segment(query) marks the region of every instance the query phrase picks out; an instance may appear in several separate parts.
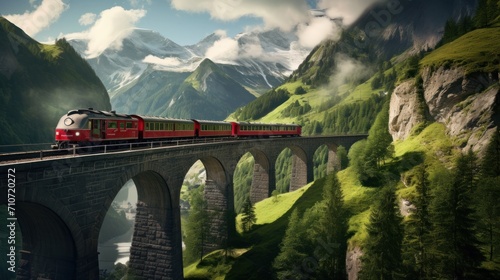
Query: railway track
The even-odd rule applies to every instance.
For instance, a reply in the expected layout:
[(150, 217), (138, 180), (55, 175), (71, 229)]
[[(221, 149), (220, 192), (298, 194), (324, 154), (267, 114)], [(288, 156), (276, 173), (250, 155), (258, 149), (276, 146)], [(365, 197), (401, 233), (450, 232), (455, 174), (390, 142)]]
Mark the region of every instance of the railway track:
[(108, 145), (81, 147), (77, 147), (75, 144), (73, 147), (65, 149), (43, 149), (21, 152), (4, 153), (0, 154), (0, 165), (11, 163), (28, 161), (45, 160), (55, 158), (73, 157), (83, 155), (101, 154), (128, 151), (134, 151), (154, 148), (187, 145), (222, 142), (235, 140), (235, 138), (229, 137), (224, 138), (214, 138), (192, 139), (172, 140), (166, 141), (148, 142), (132, 143)]

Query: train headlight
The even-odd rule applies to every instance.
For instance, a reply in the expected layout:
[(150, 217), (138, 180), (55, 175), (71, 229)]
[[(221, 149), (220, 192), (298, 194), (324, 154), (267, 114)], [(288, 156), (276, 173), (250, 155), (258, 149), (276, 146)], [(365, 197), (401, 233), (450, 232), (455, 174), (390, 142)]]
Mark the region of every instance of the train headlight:
[(56, 131), (56, 135), (59, 135), (59, 131)]
[(77, 136), (80, 136), (80, 132), (77, 132), (76, 131), (75, 136), (79, 137)]

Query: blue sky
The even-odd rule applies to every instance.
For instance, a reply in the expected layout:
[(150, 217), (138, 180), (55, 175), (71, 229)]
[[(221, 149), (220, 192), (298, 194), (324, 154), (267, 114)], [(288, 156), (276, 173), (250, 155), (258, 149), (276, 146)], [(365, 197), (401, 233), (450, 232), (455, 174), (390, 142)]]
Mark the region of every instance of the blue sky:
[(41, 42), (52, 42), (57, 38), (70, 34), (84, 34), (88, 37), (97, 36), (96, 41), (122, 32), (133, 27), (143, 28), (153, 30), (181, 45), (193, 44), (217, 30), (223, 30), (229, 38), (248, 29), (261, 28), (279, 28), (286, 31), (301, 29), (303, 35), (307, 35), (310, 45), (316, 43), (332, 33), (332, 27), (325, 21), (316, 23), (310, 12), (311, 7), (324, 9), (330, 18), (343, 17), (346, 23), (352, 22), (367, 6), (381, 0), (14, 0), (0, 0), (0, 14), (21, 28), (29, 35)]
[[(86, 13), (91, 13), (98, 16), (104, 10), (117, 6), (122, 6), (125, 10), (138, 9), (146, 10), (146, 14), (136, 22), (135, 26), (141, 28), (150, 29), (159, 32), (166, 37), (182, 45), (194, 44), (201, 39), (217, 30), (226, 30), (229, 36), (233, 36), (249, 27), (262, 25), (263, 21), (259, 18), (250, 16), (243, 17), (237, 20), (228, 21), (211, 19), (210, 14), (200, 12), (196, 13), (192, 12), (172, 9), (169, 0), (134, 1), (124, 0), (62, 0), (66, 6), (57, 20), (33, 36), (37, 40), (43, 42), (52, 41), (62, 34), (67, 34), (84, 31), (89, 26), (83, 26), (79, 24), (79, 20), (82, 15)], [(16, 14), (23, 14), (26, 12), (32, 12), (41, 4), (41, 0), (32, 1), (28, 0), (4, 0), (0, 2), (0, 9), (2, 16)]]

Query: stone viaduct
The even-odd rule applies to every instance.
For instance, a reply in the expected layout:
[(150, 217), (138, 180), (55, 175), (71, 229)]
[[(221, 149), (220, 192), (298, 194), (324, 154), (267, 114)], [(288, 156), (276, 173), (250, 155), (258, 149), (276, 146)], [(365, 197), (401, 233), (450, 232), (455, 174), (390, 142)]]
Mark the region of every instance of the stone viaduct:
[(207, 174), (205, 196), (211, 216), (210, 243), (205, 245), (207, 252), (221, 247), (235, 230), (233, 190), (233, 177), (238, 160), (249, 151), (255, 159), (253, 180), (251, 190), (251, 201), (256, 202), (268, 197), (275, 187), (275, 163), (278, 156), (286, 147), (293, 151), (292, 170), (290, 190), (295, 190), (313, 180), (313, 155), (320, 146), (325, 145), (329, 148), (328, 170), (333, 170), (336, 160), (336, 148), (341, 145), (348, 149), (355, 142), (366, 137), (366, 135), (352, 136), (306, 137), (234, 141), (158, 148), (136, 151), (131, 151), (13, 163), (0, 163), (0, 204), (7, 204), (8, 169), (15, 169), (15, 216), (22, 233), (22, 249), (16, 261), (17, 279), (98, 279), (99, 270), (98, 259), (98, 236), (104, 218), (115, 196), (128, 180), (133, 179), (137, 187), (138, 197), (137, 213), (130, 257), (130, 266), (137, 279), (183, 279), (180, 210), (179, 204), (181, 187), (186, 174), (192, 165), (198, 160), (203, 161)]

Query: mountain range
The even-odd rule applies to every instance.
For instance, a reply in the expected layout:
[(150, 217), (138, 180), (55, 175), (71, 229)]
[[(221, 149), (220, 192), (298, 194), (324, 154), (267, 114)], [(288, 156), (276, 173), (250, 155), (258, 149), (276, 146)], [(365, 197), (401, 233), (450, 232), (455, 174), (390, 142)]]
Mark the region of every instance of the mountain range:
[[(187, 46), (181, 46), (154, 31), (135, 28), (128, 37), (124, 39), (120, 50), (107, 49), (95, 57), (86, 57), (88, 40), (69, 35), (67, 40), (88, 62), (105, 85), (111, 98), (113, 109), (119, 112), (188, 118), (199, 118), (221, 120), (236, 109), (246, 104), (257, 96), (282, 83), (309, 53), (310, 49), (300, 47), (297, 36), (292, 32), (283, 32), (277, 29), (271, 30), (255, 30), (239, 34), (233, 38), (228, 38), (224, 32), (218, 31), (206, 37), (196, 44)], [(209, 109), (200, 110), (196, 104), (208, 104), (214, 106)]]

